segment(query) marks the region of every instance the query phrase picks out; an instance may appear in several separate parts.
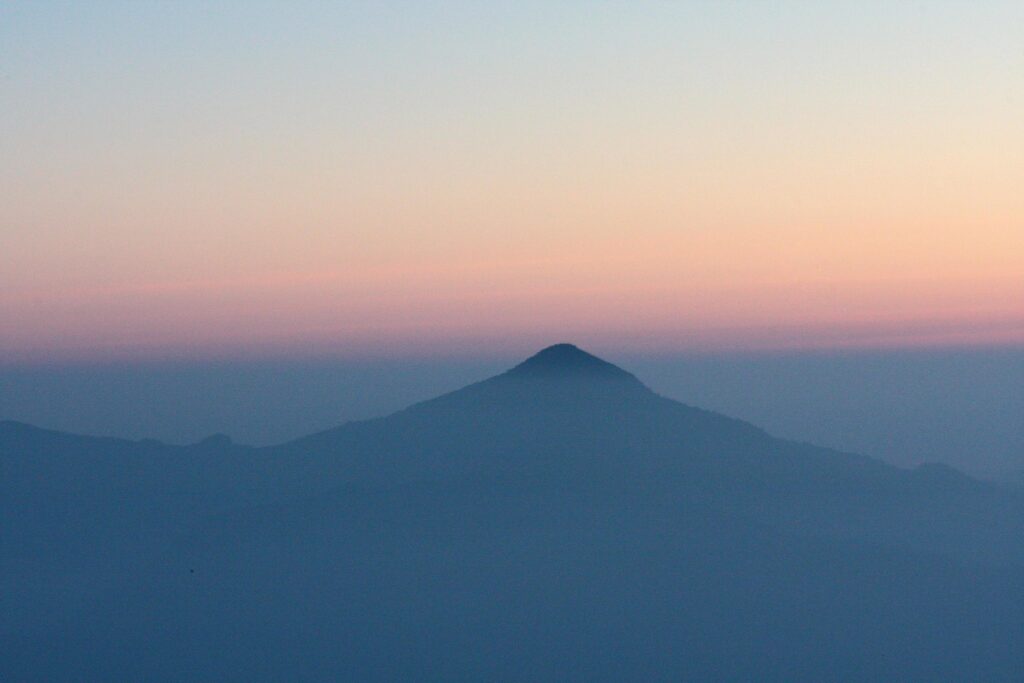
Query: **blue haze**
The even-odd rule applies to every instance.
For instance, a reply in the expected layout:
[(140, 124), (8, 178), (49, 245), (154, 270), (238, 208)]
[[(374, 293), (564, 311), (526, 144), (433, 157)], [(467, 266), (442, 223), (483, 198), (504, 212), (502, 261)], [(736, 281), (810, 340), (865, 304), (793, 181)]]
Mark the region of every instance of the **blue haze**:
[[(649, 386), (666, 396), (750, 421), (777, 435), (877, 457), (904, 466), (937, 460), (983, 476), (1024, 469), (1024, 354), (1020, 348), (971, 350), (747, 354), (682, 354), (642, 355), (608, 352), (601, 355), (630, 368)], [(78, 433), (192, 443), (214, 433), (226, 433), (239, 442), (257, 445), (278, 443), (350, 420), (387, 414), (405, 406), (496, 373), (512, 364), (513, 357), (358, 360), (339, 359), (212, 361), (0, 366), (0, 418)]]
[(0, 680), (191, 681), (229, 680), (505, 680), (1018, 681), (1024, 658), (1024, 491), (980, 481), (938, 464), (903, 470), (869, 458), (774, 438), (752, 424), (658, 396), (627, 370), (566, 344), (549, 347), (505, 372), (378, 419), (346, 424), (263, 450), (211, 438), (187, 447), (71, 435), (0, 420)]

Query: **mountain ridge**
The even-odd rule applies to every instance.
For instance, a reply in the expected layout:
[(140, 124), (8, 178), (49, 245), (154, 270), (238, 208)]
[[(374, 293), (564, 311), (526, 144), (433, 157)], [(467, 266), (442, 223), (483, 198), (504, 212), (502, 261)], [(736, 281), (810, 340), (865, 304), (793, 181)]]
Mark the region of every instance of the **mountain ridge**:
[(873, 459), (776, 438), (752, 425), (659, 396), (626, 372), (574, 347), (555, 346), (501, 374), (373, 420), (353, 422), (271, 448), (248, 448), (219, 436), (186, 446), (69, 435), (0, 421), (0, 638), (11, 645), (0, 660), (0, 679), (21, 680), (139, 680), (422, 679), (425, 673), (449, 680), (935, 680), (1016, 680), (1024, 641), (1024, 498), (941, 466), (904, 470)]

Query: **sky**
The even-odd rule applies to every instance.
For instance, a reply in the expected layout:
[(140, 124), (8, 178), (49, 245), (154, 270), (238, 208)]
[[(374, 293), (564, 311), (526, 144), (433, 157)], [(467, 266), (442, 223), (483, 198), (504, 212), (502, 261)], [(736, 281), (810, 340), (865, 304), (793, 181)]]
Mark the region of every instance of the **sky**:
[(450, 3), (64, 3), (0, 3), (0, 359), (9, 362), (324, 354), (385, 357), (486, 348), (510, 355), (562, 340), (628, 351), (666, 351), (1020, 346), (1024, 341), (1024, 6), (1020, 2)]

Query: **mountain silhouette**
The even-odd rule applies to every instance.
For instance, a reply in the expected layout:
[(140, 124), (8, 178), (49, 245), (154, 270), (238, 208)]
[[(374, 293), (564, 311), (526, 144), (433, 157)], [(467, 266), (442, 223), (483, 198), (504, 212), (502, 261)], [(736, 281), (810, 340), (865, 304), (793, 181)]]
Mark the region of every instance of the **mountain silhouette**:
[(1024, 504), (1022, 493), (981, 482), (942, 465), (903, 470), (869, 458), (776, 438), (753, 425), (660, 396), (628, 372), (569, 344), (556, 344), (498, 375), (384, 417), (349, 423), (271, 448), (248, 448), (219, 435), (188, 446), (67, 435), (16, 423), (0, 423), (0, 572), (4, 600), (0, 636), (12, 645), (0, 666), (0, 677), (176, 680), (245, 679), (732, 680), (1015, 680), (1024, 665)]
[(540, 378), (595, 379), (600, 378), (640, 383), (633, 375), (610, 363), (588, 353), (571, 344), (562, 343), (547, 347), (505, 373), (504, 377), (522, 378), (533, 377)]

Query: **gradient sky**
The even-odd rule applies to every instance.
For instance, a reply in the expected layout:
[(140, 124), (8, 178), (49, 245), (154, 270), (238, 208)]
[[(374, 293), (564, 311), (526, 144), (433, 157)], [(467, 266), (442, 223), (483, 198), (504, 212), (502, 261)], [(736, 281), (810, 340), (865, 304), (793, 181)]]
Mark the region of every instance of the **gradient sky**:
[(626, 349), (750, 349), (1023, 344), (1024, 331), (1024, 2), (533, 3), (0, 3), (0, 360), (318, 352), (381, 354), (487, 345), (509, 351), (561, 340)]

